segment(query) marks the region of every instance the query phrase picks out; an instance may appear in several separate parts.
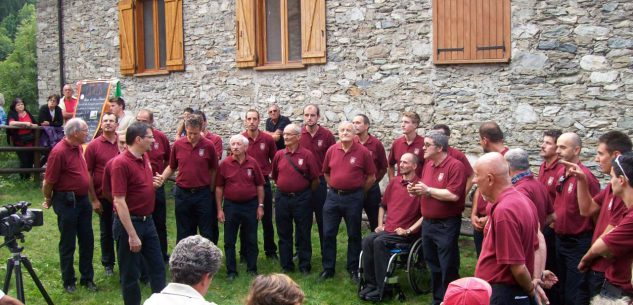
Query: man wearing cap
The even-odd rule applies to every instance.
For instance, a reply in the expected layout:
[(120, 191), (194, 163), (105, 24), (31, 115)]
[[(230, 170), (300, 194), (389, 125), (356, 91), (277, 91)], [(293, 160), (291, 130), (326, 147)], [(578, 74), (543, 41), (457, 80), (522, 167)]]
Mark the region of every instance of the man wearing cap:
[(418, 114), (411, 111), (407, 111), (402, 114), (401, 124), (402, 136), (393, 141), (388, 158), (388, 175), (389, 181), (398, 174), (398, 163), (402, 155), (407, 152), (415, 154), (417, 156), (420, 163), (417, 167), (416, 171), (416, 175), (420, 177), (421, 176), (424, 160), (424, 137), (417, 134), (417, 129), (419, 128), (420, 118)]
[(265, 132), (273, 137), (276, 143), (276, 148), (279, 150), (285, 148), (284, 140), (282, 134), (286, 126), (291, 123), (289, 118), (285, 116), (281, 115), (280, 108), (276, 104), (270, 105), (267, 110), (269, 116), (265, 122)]
[(450, 283), (448, 287), (443, 301), (440, 305), (489, 305), (492, 292), (492, 287), (485, 281), (479, 278), (473, 277), (468, 277), (456, 280)]

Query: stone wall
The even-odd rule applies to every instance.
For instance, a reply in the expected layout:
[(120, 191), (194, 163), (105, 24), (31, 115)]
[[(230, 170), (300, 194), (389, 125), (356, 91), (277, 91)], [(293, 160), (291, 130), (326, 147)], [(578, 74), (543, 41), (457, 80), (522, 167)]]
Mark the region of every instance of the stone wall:
[[(372, 132), (384, 139), (387, 147), (399, 133), (400, 113), (404, 110), (416, 110), (423, 118), (422, 131), (434, 123), (447, 123), (454, 131), (453, 144), (470, 153), (479, 154), (477, 129), (481, 121), (496, 120), (506, 132), (508, 144), (537, 152), (543, 130), (553, 128), (579, 132), (589, 148), (584, 150), (584, 159), (592, 157), (597, 137), (607, 130), (618, 129), (631, 133), (633, 105), (633, 4), (628, 0), (512, 0), (512, 60), (510, 64), (434, 66), (431, 59), (432, 33), (431, 0), (349, 0), (327, 1), (328, 64), (287, 71), (258, 71), (234, 68), (235, 28), (233, 0), (184, 0), (184, 19), (186, 71), (151, 77), (121, 77), (118, 71), (118, 24), (115, 0), (75, 0), (64, 3), (64, 30), (66, 77), (69, 82), (85, 79), (120, 78), (130, 109), (151, 108), (157, 112), (157, 127), (173, 133), (177, 117), (186, 106), (203, 109), (207, 114), (212, 128), (226, 138), (242, 129), (240, 118), (246, 109), (253, 107), (263, 111), (272, 102), (281, 105), (283, 113), (295, 120), (301, 120), (302, 105), (315, 102), (321, 106), (323, 124), (329, 127), (360, 112), (368, 114), (373, 122)], [(39, 0), (38, 5), (38, 58), (40, 102), (59, 86), (56, 71), (56, 0)]]

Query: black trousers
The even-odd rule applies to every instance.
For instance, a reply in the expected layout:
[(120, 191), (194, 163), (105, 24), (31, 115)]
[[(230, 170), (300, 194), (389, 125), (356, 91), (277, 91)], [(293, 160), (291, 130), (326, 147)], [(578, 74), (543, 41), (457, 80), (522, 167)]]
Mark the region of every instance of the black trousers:
[[(268, 177), (265, 177), (264, 192), (264, 214), (262, 218), (262, 222), (264, 243), (264, 251), (267, 256), (276, 255), (277, 253), (277, 247), (275, 243), (274, 237), (275, 237), (273, 222), (273, 206), (272, 193), (270, 181)], [(244, 240), (246, 237), (244, 231), (241, 231), (240, 236), (240, 255), (244, 257), (245, 251), (245, 244)]]
[(433, 293), (433, 305), (438, 305), (442, 302), (447, 287), (450, 282), (459, 278), (460, 256), (458, 242), (461, 224), (461, 217), (454, 217), (443, 219), (424, 219), (422, 223), (422, 242), (424, 257), (431, 274), (431, 286)]
[(224, 204), (223, 208), (225, 217), (224, 230), (224, 239), (227, 270), (227, 274), (237, 274), (236, 261), (236, 253), (235, 246), (237, 239), (239, 230), (245, 231), (246, 236), (246, 249), (247, 271), (252, 272), (257, 272), (257, 266), (258, 247), (257, 240), (257, 212), (258, 204), (256, 199), (241, 203), (231, 201), (224, 198)]
[(168, 247), (167, 240), (166, 215), (166, 202), (164, 186), (159, 187), (161, 188), (156, 189), (155, 194), (155, 207), (152, 216), (156, 230), (158, 235), (161, 248), (161, 252), (164, 260), (166, 263), (168, 259), (167, 248)]
[(381, 291), (384, 287), (384, 281), (389, 260), (392, 254), (391, 254), (390, 250), (394, 244), (405, 243), (413, 243), (417, 236), (400, 236), (394, 233), (390, 233), (382, 231), (384, 232), (370, 234), (362, 240), (362, 252), (363, 275), (368, 284), (376, 286)]
[(490, 300), (490, 305), (533, 305), (537, 304), (536, 299), (530, 296), (526, 293), (517, 285), (492, 284), (492, 294)]
[(369, 223), (370, 232), (374, 232), (378, 224), (378, 215), (380, 204), (381, 199), (381, 195), (380, 188), (378, 182), (369, 189), (365, 196), (363, 204), (363, 208), (368, 219)]
[(176, 186), (175, 209), (177, 232), (177, 242), (189, 236), (198, 234), (198, 229), (201, 236), (210, 240), (216, 245), (219, 237), (217, 218), (217, 209), (213, 194), (208, 187), (199, 190), (194, 192), (188, 191)]
[[(16, 152), (17, 155), (19, 159), (20, 167), (21, 168), (33, 168), (34, 158), (34, 153), (32, 152), (26, 151), (22, 151), (20, 152)], [(30, 178), (31, 174), (32, 173), (20, 173), (20, 175), (22, 179), (26, 179)]]
[(302, 192), (292, 194), (285, 194), (277, 190), (275, 198), (275, 217), (279, 242), (280, 265), (285, 270), (294, 270), (293, 255), (293, 222), (296, 235), (296, 243), (297, 253), (299, 260), (299, 268), (303, 271), (311, 271), (311, 266), (312, 248), (310, 235), (312, 226), (312, 210), (310, 204), (311, 191), (307, 189)]
[(592, 232), (586, 232), (576, 235), (556, 235), (556, 240), (557, 260), (559, 267), (560, 273), (557, 275), (559, 279), (559, 284), (562, 289), (561, 294), (563, 298), (563, 304), (568, 305), (585, 305), (589, 304), (589, 285), (587, 280), (588, 275), (579, 271), (577, 267), (583, 255), (587, 252), (591, 245)]
[(104, 198), (100, 198), (99, 200), (102, 206), (102, 212), (99, 216), (100, 234), (101, 262), (104, 267), (113, 267), (115, 263), (115, 255), (113, 233), (112, 227), (113, 223), (113, 204), (108, 200)]
[(327, 198), (323, 208), (324, 233), (322, 249), (322, 264), (324, 270), (334, 272), (336, 263), (337, 237), (341, 220), (344, 219), (347, 231), (347, 270), (350, 272), (356, 272), (358, 268), (362, 237), (361, 231), (362, 209), (364, 193), (362, 189), (347, 194), (341, 195), (330, 189), (327, 192)]
[(315, 217), (317, 225), (319, 237), (321, 251), (323, 251), (324, 238), (323, 217), (323, 207), (326, 199), (327, 193), (327, 185), (324, 176), (319, 176), (319, 184), (316, 190), (312, 192), (311, 201), (310, 199), (311, 204)]

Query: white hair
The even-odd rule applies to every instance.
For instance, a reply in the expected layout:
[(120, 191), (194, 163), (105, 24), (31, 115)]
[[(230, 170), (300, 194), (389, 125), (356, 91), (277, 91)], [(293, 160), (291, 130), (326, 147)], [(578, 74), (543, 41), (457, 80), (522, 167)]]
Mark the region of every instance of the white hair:
[(231, 143), (235, 141), (240, 141), (246, 146), (250, 145), (249, 144), (249, 140), (246, 137), (241, 134), (236, 134), (231, 137), (229, 143)]

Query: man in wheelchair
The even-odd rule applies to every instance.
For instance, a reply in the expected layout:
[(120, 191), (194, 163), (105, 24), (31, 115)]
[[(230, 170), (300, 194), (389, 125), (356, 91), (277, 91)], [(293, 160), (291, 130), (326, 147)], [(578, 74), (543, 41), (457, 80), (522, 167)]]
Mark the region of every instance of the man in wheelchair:
[[(400, 175), (391, 180), (384, 193), (378, 216), (378, 226), (375, 231), (362, 240), (362, 267), (365, 286), (359, 292), (359, 298), (373, 302), (381, 300), (387, 268), (391, 254), (391, 250), (399, 244), (411, 244), (419, 237), (419, 228), (422, 221), (420, 209), (421, 197), (408, 194), (407, 186), (420, 180), (415, 174), (418, 161), (417, 156), (411, 153), (406, 153), (401, 157), (399, 165)], [(382, 222), (386, 211), (386, 220)]]

